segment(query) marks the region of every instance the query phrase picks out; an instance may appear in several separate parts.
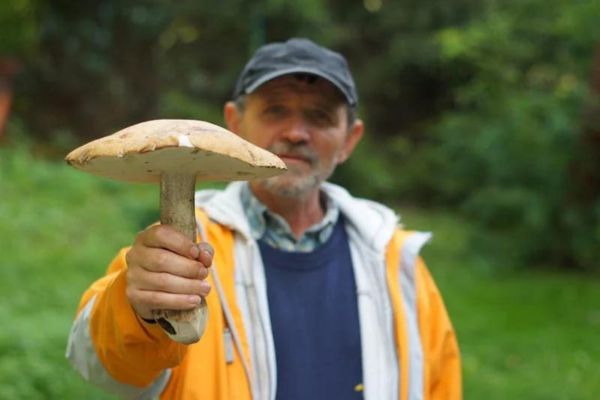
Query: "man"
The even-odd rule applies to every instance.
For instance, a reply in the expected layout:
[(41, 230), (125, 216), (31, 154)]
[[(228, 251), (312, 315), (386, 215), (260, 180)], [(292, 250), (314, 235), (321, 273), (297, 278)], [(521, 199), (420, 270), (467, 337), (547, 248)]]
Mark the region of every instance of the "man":
[[(454, 333), (437, 289), (417, 252), (430, 235), (400, 230), (394, 211), (374, 202), (357, 199), (340, 187), (325, 182), (337, 166), (349, 157), (363, 134), (363, 122), (356, 118), (357, 93), (344, 57), (304, 39), (294, 39), (260, 48), (241, 73), (232, 100), (223, 107), (227, 127), (245, 139), (278, 155), (289, 166), (285, 175), (251, 183), (232, 183), (223, 191), (200, 191), (196, 198), (199, 227), (208, 243), (195, 244), (169, 227), (157, 225), (140, 232), (131, 248), (122, 250), (102, 278), (84, 294), (69, 340), (67, 356), (84, 377), (122, 396), (134, 398), (191, 399), (461, 399), (460, 360)], [(171, 341), (152, 319), (152, 309), (190, 309), (206, 298), (210, 314), (207, 330), (199, 342), (188, 346)]]

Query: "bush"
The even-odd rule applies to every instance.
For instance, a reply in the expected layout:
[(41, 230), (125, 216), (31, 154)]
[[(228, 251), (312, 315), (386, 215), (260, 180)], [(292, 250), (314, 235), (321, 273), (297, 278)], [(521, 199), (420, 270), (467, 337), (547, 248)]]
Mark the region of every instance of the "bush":
[[(560, 1), (555, 2), (562, 7), (560, 12), (543, 2), (534, 0), (491, 10), (488, 17), (460, 30), (448, 30), (439, 35), (443, 53), (450, 65), (468, 65), (473, 72), (472, 78), (456, 92), (457, 109), (444, 115), (435, 128), (428, 161), (436, 170), (438, 189), (443, 199), (460, 203), (463, 210), (477, 220), (483, 228), (497, 234), (504, 251), (520, 260), (561, 263), (570, 262), (583, 267), (597, 268), (600, 255), (600, 221), (596, 210), (600, 205), (600, 197), (592, 201), (597, 205), (582, 214), (581, 208), (568, 202), (572, 181), (572, 164), (583, 154), (578, 146), (583, 129), (581, 122), (585, 99), (589, 96), (587, 85), (596, 34), (585, 40), (585, 34), (592, 26), (592, 15), (600, 11), (600, 5), (589, 2), (567, 7)], [(536, 16), (524, 11), (537, 9)]]
[[(587, 189), (585, 179), (575, 180), (581, 159), (589, 159), (585, 165), (589, 176), (600, 183), (599, 149), (581, 143), (585, 119), (583, 115), (584, 105), (590, 97), (588, 86), (595, 38), (600, 37), (600, 30), (593, 16), (600, 14), (600, 2), (582, 2), (573, 4), (558, 0), (551, 1), (552, 7), (540, 0), (506, 2), (497, 6), (489, 6), (486, 15), (462, 27), (440, 30), (436, 37), (446, 73), (464, 77), (463, 82), (452, 89), (453, 107), (423, 128), (420, 135), (398, 135), (388, 139), (368, 140), (336, 177), (355, 192), (389, 201), (456, 208), (469, 216), (494, 239), (482, 244), (490, 250), (508, 257), (514, 263), (553, 263), (557, 265), (574, 265), (592, 269), (600, 267), (600, 189)], [(577, 202), (577, 192), (582, 192), (587, 199), (584, 203)], [(596, 118), (591, 130), (600, 131)]]

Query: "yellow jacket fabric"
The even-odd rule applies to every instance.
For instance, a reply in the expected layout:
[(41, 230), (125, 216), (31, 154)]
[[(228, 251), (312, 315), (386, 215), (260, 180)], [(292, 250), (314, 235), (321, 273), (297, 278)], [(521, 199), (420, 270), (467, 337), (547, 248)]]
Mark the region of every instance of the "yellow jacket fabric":
[[(213, 289), (206, 299), (209, 315), (207, 329), (199, 342), (188, 346), (171, 341), (157, 324), (149, 324), (137, 317), (126, 298), (126, 248), (120, 251), (110, 265), (105, 276), (94, 283), (82, 296), (68, 346), (68, 357), (85, 378), (126, 397), (134, 398), (242, 400), (273, 398), (275, 392), (255, 388), (266, 373), (253, 363), (252, 346), (241, 300), (236, 289), (236, 249), (241, 239), (232, 228), (211, 219), (207, 213), (198, 211), (198, 219), (203, 231), (203, 239), (211, 243), (215, 251), (213, 271), (208, 278)], [(439, 292), (423, 261), (407, 245), (420, 234), (394, 229), (383, 254), (382, 276), (386, 283), (384, 296), (390, 307), (390, 335), (393, 339), (393, 348), (382, 349), (393, 356), (392, 368), (384, 368), (383, 374), (393, 372), (390, 390), (368, 387), (373, 380), (365, 379), (365, 398), (377, 396), (402, 400), (421, 399), (430, 400), (462, 398), (460, 356), (455, 335)], [(412, 260), (410, 266), (402, 265), (405, 259)], [(406, 284), (403, 279), (413, 281)]]

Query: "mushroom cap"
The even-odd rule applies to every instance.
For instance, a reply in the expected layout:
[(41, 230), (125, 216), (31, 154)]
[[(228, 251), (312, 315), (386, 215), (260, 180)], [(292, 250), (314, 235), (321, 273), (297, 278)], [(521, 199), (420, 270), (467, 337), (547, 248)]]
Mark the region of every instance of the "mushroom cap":
[(161, 173), (194, 173), (199, 180), (231, 181), (270, 177), (284, 172), (286, 167), (282, 160), (273, 154), (246, 141), (235, 134), (219, 126), (207, 122), (192, 120), (174, 120), (164, 119), (144, 122), (128, 127), (108, 136), (90, 142), (70, 152), (65, 158), (68, 163), (78, 169), (97, 175), (130, 182), (160, 182)]

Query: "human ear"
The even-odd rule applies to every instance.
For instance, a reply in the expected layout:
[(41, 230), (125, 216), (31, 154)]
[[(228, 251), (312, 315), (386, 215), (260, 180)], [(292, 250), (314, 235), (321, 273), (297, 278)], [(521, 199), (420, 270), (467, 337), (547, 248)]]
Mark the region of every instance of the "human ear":
[(347, 160), (353, 152), (356, 146), (360, 141), (363, 135), (364, 131), (364, 124), (362, 120), (356, 119), (352, 126), (348, 131), (345, 140), (342, 150), (339, 155), (337, 161), (337, 165), (341, 164)]
[(228, 101), (224, 106), (224, 117), (227, 129), (234, 133), (239, 134), (239, 128), (241, 119), (241, 115), (236, 105), (233, 101)]

